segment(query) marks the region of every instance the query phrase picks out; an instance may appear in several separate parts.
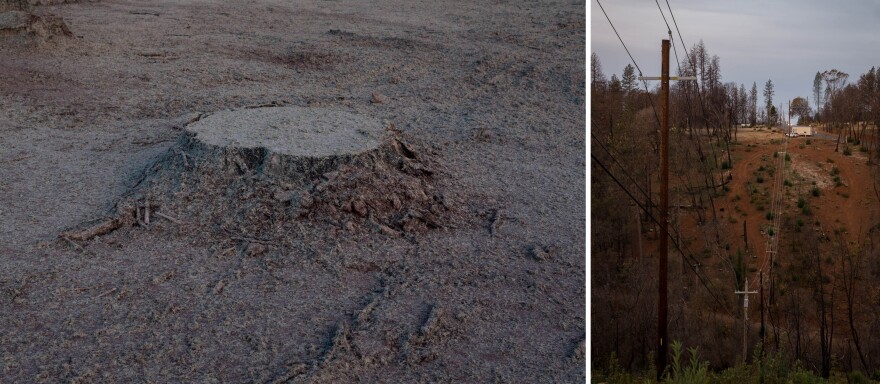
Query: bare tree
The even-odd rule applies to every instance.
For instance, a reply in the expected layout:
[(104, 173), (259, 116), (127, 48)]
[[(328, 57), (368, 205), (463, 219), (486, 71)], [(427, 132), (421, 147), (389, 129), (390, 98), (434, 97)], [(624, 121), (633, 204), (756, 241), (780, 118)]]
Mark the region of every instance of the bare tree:
[(813, 83), (813, 92), (817, 107), (815, 120), (818, 121), (819, 119), (819, 115), (821, 108), (822, 75), (820, 72), (817, 72)]
[(860, 295), (858, 295), (860, 289), (864, 284), (862, 273), (863, 267), (863, 250), (855, 253), (850, 253), (847, 247), (846, 240), (841, 233), (838, 238), (838, 248), (840, 256), (840, 281), (845, 300), (846, 307), (847, 321), (849, 327), (851, 339), (864, 370), (868, 373), (870, 365), (863, 350), (860, 334), (857, 325), (857, 315), (858, 311), (857, 307), (860, 303)]
[[(834, 108), (834, 94), (845, 85), (849, 75), (836, 69), (832, 69), (822, 72), (821, 76), (826, 85), (826, 98), (828, 106), (830, 119), (832, 123), (835, 121)], [(841, 137), (843, 130), (839, 129), (837, 140), (835, 148), (835, 152), (838, 152)]]
[(801, 97), (797, 97), (791, 101), (791, 112), (793, 116), (797, 116), (802, 119), (809, 118), (812, 112), (807, 100)]

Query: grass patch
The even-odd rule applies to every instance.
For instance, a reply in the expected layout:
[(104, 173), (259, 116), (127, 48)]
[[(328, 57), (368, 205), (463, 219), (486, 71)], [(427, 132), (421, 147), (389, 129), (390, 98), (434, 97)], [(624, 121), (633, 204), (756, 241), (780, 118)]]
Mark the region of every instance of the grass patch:
[(804, 206), (801, 210), (803, 215), (804, 215), (808, 216), (812, 214), (810, 206), (807, 204), (808, 205), (804, 205)]

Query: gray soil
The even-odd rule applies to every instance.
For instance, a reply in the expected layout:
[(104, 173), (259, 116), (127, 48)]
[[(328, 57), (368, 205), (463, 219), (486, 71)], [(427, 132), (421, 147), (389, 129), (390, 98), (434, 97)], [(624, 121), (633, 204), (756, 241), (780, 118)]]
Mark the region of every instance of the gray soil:
[[(0, 346), (0, 382), (582, 382), (585, 378), (585, 6), (583, 2), (502, 2), (396, 1), (359, 3), (316, 1), (114, 1), (35, 6), (33, 14), (61, 16), (73, 36), (51, 36), (58, 28), (37, 28), (32, 35), (0, 37)], [(221, 123), (240, 129), (227, 110), (262, 112), (255, 105), (337, 113), (359, 127), (338, 132), (299, 113), (279, 127), (278, 141), (317, 154), (357, 148), (327, 146), (362, 129), (380, 145), (369, 155), (310, 169), (296, 184), (259, 174), (250, 163), (235, 164), (223, 175), (198, 171), (213, 160), (194, 161), (188, 126), (196, 113), (214, 113), (194, 123), (197, 137)], [(216, 131), (216, 144), (272, 147), (254, 135), (236, 139)], [(110, 219), (116, 224), (81, 240), (58, 237)], [(337, 136), (311, 134), (314, 146), (288, 139), (305, 127)]]

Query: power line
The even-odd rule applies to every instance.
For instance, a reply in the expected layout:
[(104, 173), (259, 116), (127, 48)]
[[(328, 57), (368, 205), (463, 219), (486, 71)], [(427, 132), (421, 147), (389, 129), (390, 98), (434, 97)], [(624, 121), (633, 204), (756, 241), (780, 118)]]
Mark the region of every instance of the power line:
[[(644, 76), (642, 71), (628, 49), (610, 18), (599, 0), (596, 1), (609, 23), (631, 60), (634, 65), (639, 72), (639, 77)], [(648, 88), (647, 82), (643, 79), (643, 84), (646, 92), (648, 95), (655, 118), (659, 126), (660, 122), (659, 116), (656, 110), (655, 104), (651, 96), (652, 92)]]
[[(699, 263), (693, 256), (686, 253), (668, 231), (666, 231), (668, 236), (674, 246), (684, 258), (689, 259), (685, 261), (693, 262), (695, 264), (687, 263), (690, 268), (695, 274), (702, 285), (719, 306), (732, 316), (730, 312), (718, 298), (710, 287), (711, 281), (702, 275), (694, 266)], [(616, 177), (595, 155), (591, 153), (591, 157), (615, 183), (619, 187), (626, 193), (629, 197), (641, 210), (645, 212), (649, 219), (658, 225), (663, 225), (655, 218), (651, 214)]]
[[(634, 179), (629, 173), (626, 169), (607, 147), (602, 144), (600, 139), (591, 132), (591, 136), (598, 145), (602, 148), (621, 170), (622, 172), (629, 180), (647, 199), (654, 206), (654, 202), (652, 198)], [(680, 236), (680, 235), (677, 229), (673, 227), (670, 227), (671, 230), (676, 237)]]
[[(589, 132), (591, 136), (595, 141), (611, 158), (623, 171), (629, 180), (643, 195), (649, 199), (652, 197), (645, 191), (641, 187), (629, 174), (626, 169), (616, 158), (607, 147), (604, 146), (599, 138), (592, 132)], [(653, 205), (653, 200), (651, 200), (651, 201)]]
[[(700, 82), (697, 82), (696, 90), (703, 119), (703, 123), (707, 125), (707, 115), (705, 109), (703, 94), (701, 90)], [(679, 41), (683, 48), (685, 54), (687, 55), (687, 49), (668, 0), (665, 1), (677, 33), (679, 37)], [(658, 0), (655, 0), (667, 26), (671, 39), (671, 30), (659, 4)], [(714, 146), (710, 143), (709, 146), (713, 157), (717, 162), (717, 154)], [(688, 103), (688, 111), (691, 112), (690, 99), (690, 90), (686, 90), (686, 99)], [(674, 44), (673, 46), (679, 71), (681, 71), (680, 61)], [(711, 171), (705, 163), (701, 161), (705, 173), (711, 176)], [(696, 75), (696, 65), (695, 58), (690, 63), (695, 75)], [(702, 149), (698, 140), (697, 143), (697, 148), (702, 156)], [(713, 208), (712, 214), (714, 219), (717, 220), (717, 214)], [(714, 197), (709, 195), (710, 202), (714, 206)], [(714, 187), (714, 177), (711, 182)], [(688, 55), (689, 62), (692, 58)]]
[[(591, 154), (591, 156), (615, 182), (618, 186), (624, 190), (631, 199), (644, 211), (650, 219), (659, 225), (661, 225), (635, 198), (599, 160), (595, 156)], [(641, 76), (643, 75), (642, 71), (635, 60), (604, 8), (599, 0), (596, 1), (628, 55)], [(709, 292), (718, 304), (726, 310), (725, 308), (707, 285), (705, 279), (693, 266), (689, 264), (690, 267), (700, 279), (701, 283)], [(644, 87), (648, 95), (656, 119), (659, 125), (660, 121), (653, 99), (647, 85), (647, 82), (643, 80)], [(702, 101), (702, 94), (698, 83), (697, 89), (699, 98), (701, 99), (701, 108), (705, 120), (706, 113)], [(676, 248), (683, 256), (688, 257), (683, 251), (675, 239), (672, 240), (673, 244)], [(666, 231), (667, 235), (671, 236), (670, 231)], [(689, 257), (693, 262), (698, 263), (691, 257)], [(667, 30), (671, 35), (671, 28)], [(713, 216), (716, 215), (713, 208)], [(680, 72), (680, 62), (678, 64)], [(664, 14), (664, 22), (666, 21)], [(706, 168), (706, 164), (702, 165)], [(669, 27), (668, 22), (666, 27)], [(714, 148), (712, 148), (713, 152), (714, 155)], [(657, 4), (659, 9), (659, 2)], [(714, 181), (711, 183), (714, 185)], [(729, 315), (731, 313), (727, 311)], [(711, 195), (709, 198), (712, 199)], [(661, 12), (662, 15), (662, 7)]]
[(667, 27), (668, 33), (670, 36), (671, 38), (671, 29), (660, 5), (658, 0), (654, 0), (657, 5), (662, 17), (663, 17), (664, 23), (665, 23)]
[(640, 76), (643, 75), (641, 70), (622, 39), (620, 35), (617, 31), (613, 23), (599, 0), (596, 1), (618, 38), (621, 43), (638, 71)]

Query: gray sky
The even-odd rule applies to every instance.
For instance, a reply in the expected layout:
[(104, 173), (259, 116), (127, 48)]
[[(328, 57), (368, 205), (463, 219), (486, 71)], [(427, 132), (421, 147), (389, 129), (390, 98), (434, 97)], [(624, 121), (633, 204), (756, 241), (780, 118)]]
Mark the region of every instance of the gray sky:
[[(816, 107), (812, 93), (812, 81), (817, 71), (835, 68), (850, 74), (849, 82), (854, 82), (871, 67), (880, 65), (880, 2), (874, 1), (765, 1), (755, 0), (721, 1), (668, 0), (688, 49), (702, 39), (709, 53), (720, 57), (722, 82), (744, 83), (749, 90), (753, 82), (757, 82), (759, 91), (759, 105), (763, 104), (762, 88), (768, 79), (772, 79), (775, 86), (774, 104), (800, 96), (809, 98), (811, 106)], [(666, 37), (667, 30), (656, 3), (651, 0), (599, 0), (645, 75), (658, 76), (660, 71), (660, 40)], [(591, 51), (599, 55), (603, 70), (609, 79), (614, 72), (619, 75), (630, 60), (595, 0), (591, 2)], [(664, 0), (659, 0), (673, 33), (679, 56), (683, 60), (682, 48)], [(676, 71), (673, 54), (671, 68)]]

